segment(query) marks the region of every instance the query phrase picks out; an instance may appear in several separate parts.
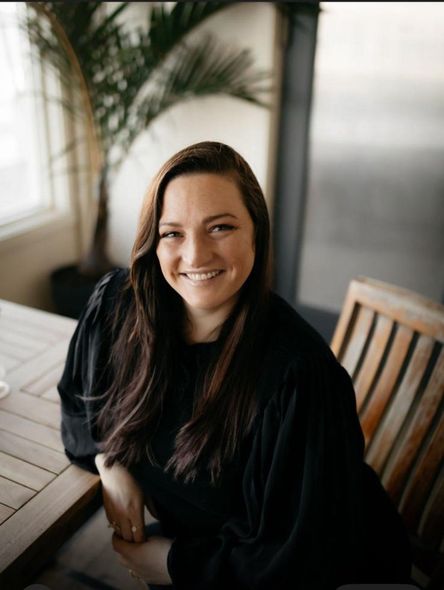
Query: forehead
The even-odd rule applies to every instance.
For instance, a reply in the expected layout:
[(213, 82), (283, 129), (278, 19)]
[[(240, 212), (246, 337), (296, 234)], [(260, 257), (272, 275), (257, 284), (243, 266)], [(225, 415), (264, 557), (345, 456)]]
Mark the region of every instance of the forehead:
[(232, 176), (214, 173), (192, 173), (179, 176), (171, 180), (165, 188), (162, 209), (162, 217), (172, 213), (184, 215), (206, 215), (214, 213), (227, 212), (238, 215), (248, 213), (243, 201), (242, 195), (237, 183)]

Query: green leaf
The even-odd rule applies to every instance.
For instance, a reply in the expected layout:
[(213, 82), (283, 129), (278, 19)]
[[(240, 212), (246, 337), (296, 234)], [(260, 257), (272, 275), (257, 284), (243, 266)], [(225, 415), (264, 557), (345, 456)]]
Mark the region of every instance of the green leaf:
[(225, 95), (235, 97), (262, 106), (267, 106), (263, 98), (270, 90), (268, 83), (270, 78), (268, 73), (255, 70), (253, 66), (253, 58), (250, 52), (245, 50), (241, 51), (224, 46), (211, 35), (207, 35), (193, 45), (183, 44), (176, 48), (170, 59), (157, 69), (148, 89), (134, 104), (125, 121), (118, 130), (118, 143), (124, 152), (128, 152), (132, 144), (142, 130), (148, 127), (157, 117), (177, 103), (194, 98), (213, 95)]
[(266, 75), (253, 69), (253, 56), (248, 52), (224, 47), (208, 37), (191, 45), (185, 40), (203, 21), (230, 5), (224, 2), (176, 2), (172, 8), (161, 2), (150, 4), (149, 20), (145, 29), (129, 30), (122, 16), (132, 2), (119, 3), (110, 13), (105, 10), (112, 3), (87, 2), (30, 2), (27, 23), (32, 44), (42, 58), (58, 71), (61, 81), (67, 89), (74, 89), (79, 83), (72, 55), (68, 55), (59, 37), (39, 13), (41, 7), (50, 12), (62, 28), (77, 62), (80, 66), (104, 161), (109, 161), (111, 149), (118, 148), (122, 152), (126, 152), (140, 133), (159, 115), (176, 103), (198, 96), (224, 94), (264, 106), (263, 96), (268, 89), (263, 85)]

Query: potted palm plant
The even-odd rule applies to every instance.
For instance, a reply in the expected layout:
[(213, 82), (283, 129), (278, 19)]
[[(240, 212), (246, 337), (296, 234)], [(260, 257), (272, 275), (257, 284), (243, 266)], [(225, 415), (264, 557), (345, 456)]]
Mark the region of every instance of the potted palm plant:
[[(59, 312), (76, 318), (98, 279), (113, 266), (106, 253), (109, 188), (110, 173), (117, 171), (137, 137), (163, 112), (180, 101), (207, 95), (224, 94), (262, 105), (266, 75), (254, 68), (252, 55), (247, 51), (224, 47), (208, 34), (190, 43), (189, 34), (208, 18), (229, 5), (223, 2), (176, 2), (172, 8), (170, 3), (152, 3), (145, 23), (139, 29), (128, 29), (122, 17), (133, 2), (109, 3), (89, 2), (28, 2), (26, 26), (33, 47), (37, 49), (41, 59), (55, 69), (64, 89), (65, 96), (72, 96), (73, 89), (78, 90), (83, 114), (87, 120), (93, 164), (93, 177), (97, 186), (97, 211), (91, 246), (78, 265), (57, 270), (52, 276), (53, 292)], [(78, 301), (67, 303), (65, 294), (59, 297), (65, 290)], [(76, 147), (73, 141), (69, 148)]]

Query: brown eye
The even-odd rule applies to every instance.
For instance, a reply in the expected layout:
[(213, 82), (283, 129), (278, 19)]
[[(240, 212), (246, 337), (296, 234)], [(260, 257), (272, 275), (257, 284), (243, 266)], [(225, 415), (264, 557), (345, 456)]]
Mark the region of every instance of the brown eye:
[(171, 239), (173, 238), (180, 237), (180, 233), (176, 231), (172, 231), (170, 232), (166, 232), (162, 234), (161, 233), (160, 239), (166, 238)]
[(226, 224), (217, 224), (219, 225), (211, 226), (213, 227), (209, 230), (212, 232), (216, 232), (215, 233), (223, 231), (229, 231), (235, 229), (234, 226), (233, 226)]

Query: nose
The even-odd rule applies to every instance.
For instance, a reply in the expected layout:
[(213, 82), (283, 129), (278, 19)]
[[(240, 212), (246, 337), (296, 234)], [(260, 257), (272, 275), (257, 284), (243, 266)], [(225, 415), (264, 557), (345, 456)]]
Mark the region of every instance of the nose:
[(204, 269), (212, 257), (211, 246), (205, 238), (205, 236), (195, 235), (189, 235), (186, 239), (183, 245), (182, 254), (182, 258), (188, 270), (195, 269)]

